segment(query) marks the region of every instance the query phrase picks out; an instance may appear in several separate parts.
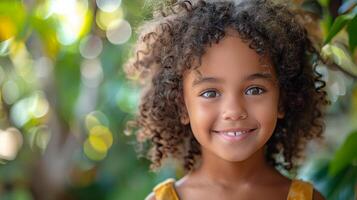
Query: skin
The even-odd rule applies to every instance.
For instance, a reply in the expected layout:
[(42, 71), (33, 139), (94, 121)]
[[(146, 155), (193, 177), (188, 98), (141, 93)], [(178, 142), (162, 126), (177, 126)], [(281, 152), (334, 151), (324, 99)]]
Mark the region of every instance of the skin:
[[(264, 156), (265, 145), (273, 133), (278, 118), (284, 118), (284, 112), (279, 107), (279, 88), (275, 71), (272, 64), (268, 58), (261, 59), (259, 55), (240, 39), (237, 34), (232, 33), (225, 36), (218, 44), (214, 44), (208, 48), (202, 59), (201, 65), (195, 70), (191, 70), (184, 74), (183, 84), (184, 88), (184, 100), (188, 115), (182, 118), (182, 123), (190, 123), (194, 136), (201, 145), (202, 155), (202, 162), (198, 168), (184, 177), (174, 185), (181, 200), (209, 199), (223, 199), (227, 200), (234, 199), (286, 199), (292, 181), (283, 176), (272, 167), (266, 163)], [(241, 128), (248, 130), (254, 130), (238, 140), (227, 139), (219, 131)], [(156, 199), (152, 193), (147, 199)], [(318, 195), (315, 199), (322, 199)]]

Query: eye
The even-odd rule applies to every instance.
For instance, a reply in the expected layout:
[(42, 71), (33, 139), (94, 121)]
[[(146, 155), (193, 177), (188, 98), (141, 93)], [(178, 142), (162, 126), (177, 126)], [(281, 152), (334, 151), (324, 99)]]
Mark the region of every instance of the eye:
[(248, 88), (245, 93), (245, 94), (250, 95), (259, 95), (265, 92), (265, 90), (259, 87), (250, 87), (252, 88)]
[(214, 98), (219, 96), (218, 92), (213, 90), (208, 90), (203, 92), (199, 95), (205, 98)]

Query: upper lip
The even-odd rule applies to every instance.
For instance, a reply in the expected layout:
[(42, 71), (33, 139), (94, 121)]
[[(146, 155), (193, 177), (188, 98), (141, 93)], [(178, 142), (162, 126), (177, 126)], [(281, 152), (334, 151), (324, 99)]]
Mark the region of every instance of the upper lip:
[(255, 129), (257, 128), (228, 128), (230, 129), (215, 130), (212, 131), (217, 132), (241, 132), (246, 131), (244, 132), (250, 131)]

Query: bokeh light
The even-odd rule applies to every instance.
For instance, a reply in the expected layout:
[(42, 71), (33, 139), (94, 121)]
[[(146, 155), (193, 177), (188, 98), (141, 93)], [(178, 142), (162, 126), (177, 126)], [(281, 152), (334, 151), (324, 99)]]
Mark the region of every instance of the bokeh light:
[(102, 66), (100, 60), (96, 59), (89, 60), (87, 59), (88, 60), (83, 60), (80, 70), (81, 71), (82, 81), (86, 86), (91, 88), (99, 86), (99, 85), (103, 79), (103, 73)]
[(51, 137), (51, 133), (49, 127), (46, 125), (42, 125), (40, 126), (31, 128), (28, 132), (28, 137), (27, 137), (31, 148), (34, 149), (35, 147), (38, 148), (43, 151), (45, 150), (48, 144)]
[(102, 51), (103, 47), (102, 40), (97, 36), (93, 35), (89, 35), (87, 36), (81, 40), (80, 44), (79, 49), (80, 52), (83, 57), (89, 59), (93, 59), (99, 56)]
[(123, 19), (120, 22), (114, 21), (110, 24), (109, 25), (107, 30), (106, 35), (109, 41), (114, 44), (122, 44), (126, 42), (130, 39), (132, 33), (132, 29), (130, 23)]
[(88, 1), (84, 0), (76, 1), (78, 0), (54, 0), (51, 7), (53, 11), (57, 16), (60, 23), (58, 27), (57, 37), (60, 43), (64, 45), (69, 45), (75, 42), (79, 37), (79, 36), (85, 32), (88, 25), (89, 18)]
[(118, 106), (123, 112), (130, 113), (135, 112), (138, 104), (139, 95), (140, 93), (137, 88), (134, 87), (128, 84), (122, 84), (117, 94), (116, 95), (116, 101)]
[(35, 11), (35, 15), (43, 19), (47, 19), (54, 13), (54, 9), (55, 11), (57, 5), (55, 4), (58, 2), (50, 1), (41, 1), (38, 6), (37, 6)]
[(97, 151), (101, 152), (105, 152), (112, 146), (113, 142), (113, 137), (111, 131), (107, 127), (98, 125), (100, 126), (96, 126), (90, 129), (89, 136), (89, 141), (93, 148)]
[(19, 98), (20, 94), (20, 90), (16, 82), (12, 80), (8, 80), (3, 84), (2, 91), (4, 100), (8, 105), (12, 104)]
[[(148, 172), (150, 162), (137, 157), (135, 150), (145, 150), (151, 148), (149, 143), (134, 146), (137, 140), (143, 140), (137, 133), (138, 128), (135, 123), (125, 123), (131, 120), (135, 120), (137, 116), (141, 82), (144, 86), (146, 81), (142, 79), (143, 70), (134, 70), (131, 77), (125, 76), (124, 67), (128, 58), (134, 58), (135, 37), (141, 37), (134, 30), (141, 30), (139, 26), (144, 24), (146, 19), (151, 20), (151, 10), (173, 2), (168, 0), (159, 1), (150, 0), (0, 0), (0, 199), (32, 200), (37, 199), (124, 199), (144, 199), (156, 182), (172, 175), (177, 177), (183, 175), (182, 170), (173, 170), (164, 167), (155, 175)], [(326, 82), (325, 88), (332, 103), (331, 108), (327, 112), (325, 158), (330, 158), (352, 128), (357, 131), (357, 89), (356, 80), (348, 77), (345, 72), (357, 75), (357, 56), (353, 39), (356, 34), (356, 29), (351, 31), (347, 26), (357, 22), (357, 17), (352, 21), (340, 23), (342, 29), (330, 42), (318, 41), (315, 47), (323, 53), (328, 62), (316, 67)], [(315, 6), (320, 6), (325, 13), (311, 13), (313, 9), (309, 9), (307, 20), (314, 22), (312, 39), (321, 39), (326, 38), (335, 17), (330, 15), (334, 6), (328, 6), (329, 2), (324, 1), (326, 5), (321, 5), (321, 1), (299, 1), (293, 1), (303, 3), (303, 9), (307, 8), (309, 3), (313, 2)], [(347, 189), (348, 179), (353, 179), (345, 173), (335, 177), (328, 177), (321, 169), (309, 168), (308, 172), (316, 171), (323, 180), (315, 186), (336, 185), (329, 180), (341, 179), (339, 195), (351, 189)], [(337, 15), (350, 19), (356, 12), (357, 6), (351, 4)], [(318, 160), (318, 154), (312, 153), (311, 160)], [(346, 167), (348, 174), (357, 162), (353, 162), (350, 168)], [(334, 192), (325, 189), (320, 191), (326, 194)], [(310, 175), (306, 180), (312, 181), (314, 176)], [(330, 68), (329, 63), (340, 65)], [(304, 173), (293, 171), (298, 176)], [(144, 46), (139, 44), (138, 48), (143, 50)], [(343, 4), (350, 1), (338, 1)], [(310, 18), (316, 14), (320, 17)], [(326, 45), (321, 49), (320, 44)]]
[(116, 10), (112, 12), (105, 12), (101, 10), (98, 10), (95, 18), (97, 26), (101, 29), (105, 31), (111, 23), (119, 23), (123, 18), (124, 17), (123, 10), (120, 6), (119, 9)]
[(98, 8), (106, 12), (112, 12), (116, 10), (120, 7), (121, 3), (121, 0), (96, 0), (96, 1)]
[(85, 117), (85, 123), (87, 130), (91, 130), (93, 127), (102, 125), (107, 126), (109, 126), (109, 120), (105, 114), (99, 111), (94, 111), (90, 113)]
[(84, 154), (90, 159), (94, 161), (99, 161), (105, 158), (107, 154), (106, 150), (105, 152), (96, 151), (90, 143), (88, 138), (84, 143), (83, 148)]
[[(5, 16), (1, 16), (0, 14), (0, 22), (1, 20), (0, 27), (0, 42), (2, 42), (11, 38), (14, 36), (17, 30), (16, 31), (16, 27), (11, 18)], [(1, 46), (0, 48), (0, 54), (1, 52)]]
[(16, 75), (17, 75), (24, 81), (30, 84), (35, 82), (36, 78), (33, 73), (32, 60), (31, 56), (27, 48), (25, 43), (22, 41), (16, 41), (11, 45), (9, 57), (10, 57), (14, 67)]
[(34, 117), (35, 118), (40, 118), (44, 116), (48, 113), (49, 109), (49, 104), (46, 98), (45, 97), (44, 93), (43, 93), (39, 91), (32, 96), (32, 104), (30, 108), (29, 107), (29, 112), (30, 116)]
[(40, 118), (44, 116), (48, 113), (49, 109), (49, 104), (42, 91), (36, 91), (30, 96), (26, 98), (19, 100), (11, 109), (10, 115), (15, 124), (19, 127), (21, 127), (25, 125), (28, 121), (34, 118)]
[(108, 151), (113, 144), (113, 135), (109, 128), (108, 129), (109, 124), (109, 120), (105, 114), (99, 111), (94, 111), (86, 115), (85, 120), (85, 125), (88, 131), (88, 136), (84, 144), (83, 149), (86, 156), (90, 159), (96, 161), (104, 159), (106, 156)]
[(22, 135), (19, 130), (13, 127), (11, 127), (4, 131), (2, 130), (0, 130), (0, 159), (10, 160), (14, 160), (23, 143), (23, 139)]

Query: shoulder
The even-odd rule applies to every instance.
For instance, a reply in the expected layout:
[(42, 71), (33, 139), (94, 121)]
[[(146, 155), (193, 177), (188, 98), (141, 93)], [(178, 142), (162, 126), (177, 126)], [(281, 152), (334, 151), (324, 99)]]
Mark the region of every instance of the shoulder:
[(293, 180), (290, 188), (289, 195), (294, 198), (302, 195), (306, 197), (310, 196), (309, 197), (310, 200), (312, 196), (312, 200), (325, 200), (325, 199), (321, 194), (321, 193), (317, 191), (314, 187), (312, 183), (300, 180)]
[(191, 175), (191, 174), (187, 174), (189, 175), (186, 175), (177, 181), (175, 183), (175, 188), (178, 193), (183, 196), (185, 196), (185, 194), (190, 193), (195, 190), (195, 189), (200, 186), (197, 186), (197, 177)]
[(166, 180), (159, 183), (153, 188), (153, 191), (144, 199), (146, 200), (167, 199), (177, 199), (176, 196), (174, 186), (175, 180), (171, 178), (170, 179), (166, 179)]
[(311, 189), (312, 193), (312, 200), (325, 200), (325, 199), (321, 193), (317, 190), (316, 189), (312, 183), (308, 182), (301, 181), (304, 185), (305, 183), (305, 186)]
[(149, 194), (145, 199), (146, 200), (156, 200), (155, 195), (153, 192)]

